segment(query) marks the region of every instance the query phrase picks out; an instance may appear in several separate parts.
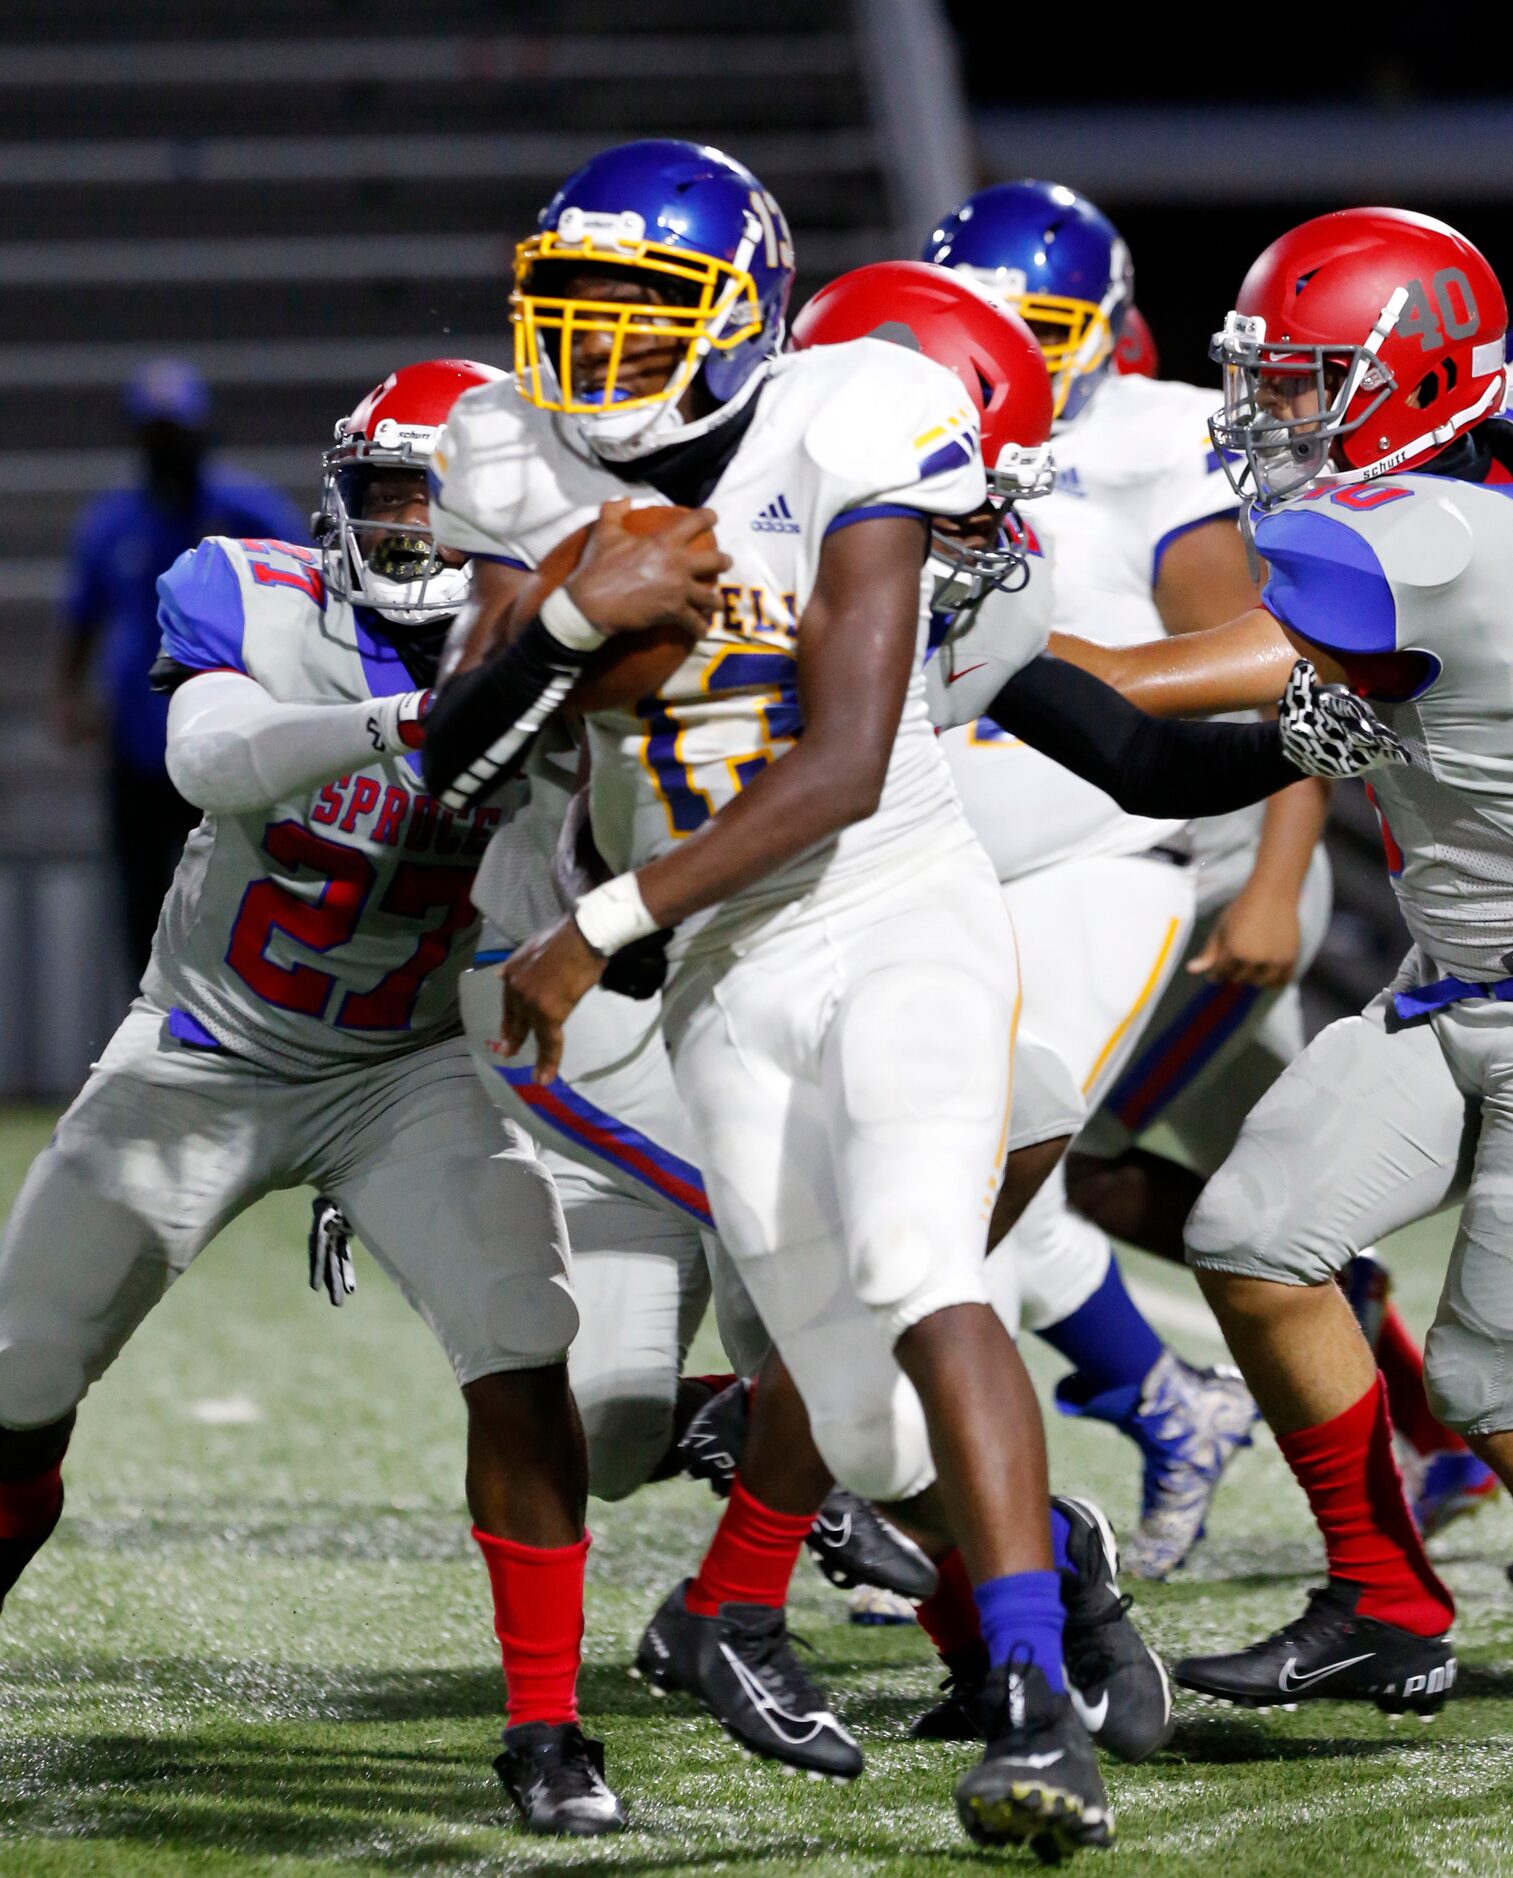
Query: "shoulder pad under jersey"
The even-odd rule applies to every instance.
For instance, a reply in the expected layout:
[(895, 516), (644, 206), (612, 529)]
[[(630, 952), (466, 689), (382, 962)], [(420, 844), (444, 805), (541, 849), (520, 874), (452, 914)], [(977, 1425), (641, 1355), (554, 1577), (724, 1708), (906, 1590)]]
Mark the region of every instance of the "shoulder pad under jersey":
[(825, 505), (832, 516), (868, 503), (946, 514), (969, 514), (982, 506), (986, 493), (975, 408), (954, 373), (903, 346), (870, 338), (784, 356), (774, 368), (774, 383), (806, 400), (811, 408), (801, 445), (826, 485)]
[[(1461, 507), (1460, 484), (1436, 476), (1407, 476), (1329, 490), (1328, 486), (1257, 521), (1255, 546), (1271, 570), (1261, 601), (1285, 625), (1327, 650), (1350, 654), (1374, 654), (1409, 648), (1415, 641), (1414, 597), (1442, 591), (1462, 576), (1473, 558), (1473, 531)], [(1407, 634), (1400, 640), (1406, 610)]]
[(525, 513), (529, 500), (531, 470), (543, 451), (560, 447), (549, 416), (521, 398), (508, 377), (473, 388), (462, 395), (453, 406), (434, 447), (428, 477), (432, 529), (437, 543), (471, 554), (518, 560), (513, 541), (528, 523)]
[(181, 554), (156, 583), (162, 657), (190, 670), (227, 669), (244, 673), (245, 607), (239, 566), (231, 559), (231, 542), (225, 538), (211, 537)]
[(258, 641), (264, 648), (310, 631), (325, 614), (326, 596), (319, 552), (301, 544), (258, 538), (244, 540), (211, 536), (180, 556), (157, 583), (162, 658), (187, 670), (231, 670), (257, 677), (249, 650), (249, 625), (256, 621)]

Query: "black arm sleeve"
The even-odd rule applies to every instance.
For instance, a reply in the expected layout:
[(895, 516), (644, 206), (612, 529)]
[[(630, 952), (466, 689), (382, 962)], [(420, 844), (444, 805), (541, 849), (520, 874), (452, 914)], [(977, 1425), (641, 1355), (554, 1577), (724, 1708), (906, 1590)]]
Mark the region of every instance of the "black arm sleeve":
[(1222, 814), (1255, 802), (1299, 780), (1303, 773), (1284, 757), (1276, 722), (1242, 724), (1159, 719), (1144, 712), (1099, 678), (1044, 653), (1018, 672), (994, 699), (988, 713), (998, 725), (1110, 795), (1128, 813), (1166, 819)]
[(478, 803), (520, 768), (537, 733), (563, 702), (589, 655), (564, 648), (536, 617), (507, 647), (473, 670), (447, 681), (426, 719), (422, 769), (428, 789), (449, 809), (460, 810)]

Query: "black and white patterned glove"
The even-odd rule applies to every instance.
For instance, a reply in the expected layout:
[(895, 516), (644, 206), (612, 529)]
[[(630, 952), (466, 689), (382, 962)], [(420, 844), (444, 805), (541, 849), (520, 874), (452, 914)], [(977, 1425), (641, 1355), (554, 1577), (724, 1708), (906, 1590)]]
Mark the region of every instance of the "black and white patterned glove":
[(333, 1306), (340, 1308), (356, 1288), (355, 1274), (351, 1252), (351, 1226), (341, 1209), (330, 1199), (322, 1195), (313, 1200), (312, 1223), (308, 1240), (310, 1289), (317, 1291), (324, 1287)]
[(1321, 684), (1313, 664), (1301, 658), (1295, 665), (1280, 703), (1279, 726), (1284, 755), (1303, 773), (1340, 780), (1389, 765), (1412, 763), (1411, 755), (1399, 736), (1374, 713), (1369, 705), (1342, 686)]

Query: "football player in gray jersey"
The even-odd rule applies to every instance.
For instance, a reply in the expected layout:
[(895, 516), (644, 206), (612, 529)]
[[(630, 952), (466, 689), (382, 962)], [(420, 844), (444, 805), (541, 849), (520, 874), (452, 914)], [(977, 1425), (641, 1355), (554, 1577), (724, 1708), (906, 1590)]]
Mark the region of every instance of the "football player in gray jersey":
[(426, 794), (416, 762), (441, 638), (470, 586), (464, 557), (437, 553), (430, 539), (423, 471), (433, 437), (459, 393), (500, 375), (466, 361), (437, 360), (393, 373), (342, 423), (327, 461), (326, 554), (275, 541), (208, 539), (161, 578), (162, 682), (172, 688), (167, 765), (181, 792), (205, 811), (172, 884), (141, 993), (23, 1185), (0, 1243), (0, 1600), (51, 1533), (63, 1509), (61, 1466), (79, 1403), (160, 1298), (225, 1224), (267, 1191), (307, 1184), (330, 1196), (443, 1344), (467, 1405), (467, 1505), (489, 1573), (508, 1682), (509, 1725), (497, 1771), (534, 1830), (596, 1834), (624, 1824), (598, 1748), (577, 1728), (576, 1681), (583, 1625), (585, 1456), (564, 1362), (579, 1319), (567, 1276), (565, 1227), (551, 1181), (522, 1134), (500, 1118), (477, 1083), (458, 1025), (455, 984), (472, 946), (471, 878), (500, 807), (449, 815)]
[(1191, 646), (1190, 709), (1225, 659), (1242, 661), (1256, 703), (1301, 649), (1326, 677), (1368, 698), (1411, 759), (1373, 779), (1389, 870), (1413, 945), (1396, 979), (1361, 1014), (1325, 1029), (1261, 1101), (1187, 1222), (1189, 1257), (1324, 1534), (1330, 1576), (1301, 1618), (1246, 1651), (1181, 1663), (1178, 1680), (1214, 1696), (1256, 1706), (1318, 1698), (1371, 1700), (1387, 1711), (1433, 1712), (1454, 1688), (1453, 1601), (1424, 1554), (1394, 1463), (1386, 1389), (1335, 1276), (1372, 1240), (1460, 1201), (1462, 1216), (1425, 1358), (1432, 1407), (1505, 1482), (1513, 1481), (1513, 1391), (1506, 1380), (1513, 1307), (1504, 1221), (1513, 1194), (1506, 1091), (1513, 1071), (1513, 794), (1508, 780), (1513, 744), (1513, 627), (1506, 600), (1513, 573), (1513, 430), (1503, 418), (1505, 298), (1479, 250), (1446, 225), (1410, 212), (1363, 208), (1320, 217), (1283, 236), (1256, 261), (1214, 349), (1226, 372), (1225, 409), (1213, 420), (1216, 445), (1234, 453), (1269, 579), (1259, 609)]

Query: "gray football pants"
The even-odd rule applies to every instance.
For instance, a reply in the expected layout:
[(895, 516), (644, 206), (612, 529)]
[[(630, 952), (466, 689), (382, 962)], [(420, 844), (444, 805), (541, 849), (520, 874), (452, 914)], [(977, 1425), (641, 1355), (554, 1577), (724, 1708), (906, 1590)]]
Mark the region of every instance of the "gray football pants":
[[(1483, 999), (1450, 1006), (1429, 1019), (1401, 1025), (1385, 991), (1360, 1016), (1336, 1022), (1314, 1039), (1252, 1111), (1232, 1152), (1199, 1199), (1186, 1226), (1189, 1258), (1194, 1267), (1297, 1285), (1328, 1282), (1360, 1249), (1412, 1222), (1464, 1201), (1436, 1318), (1426, 1342), (1426, 1383), (1433, 1410), (1448, 1426), (1485, 1435), (1513, 1427), (1513, 1006)], [(1411, 952), (1397, 985), (1423, 984), (1441, 975), (1431, 962)]]

